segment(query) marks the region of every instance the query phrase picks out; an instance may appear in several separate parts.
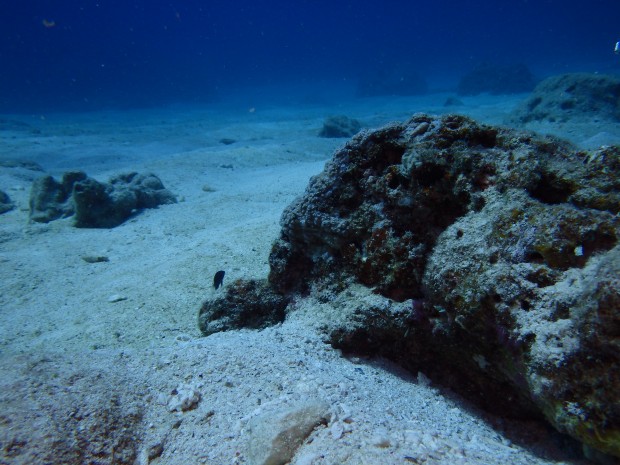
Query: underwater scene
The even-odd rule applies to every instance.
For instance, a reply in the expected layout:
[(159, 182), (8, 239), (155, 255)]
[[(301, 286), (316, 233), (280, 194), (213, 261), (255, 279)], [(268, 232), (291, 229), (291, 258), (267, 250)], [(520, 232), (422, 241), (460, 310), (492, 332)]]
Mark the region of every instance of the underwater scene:
[(0, 10), (0, 465), (286, 465), (620, 465), (620, 2), (608, 0), (433, 1), (305, 0), (282, 1), (112, 0), (2, 2)]

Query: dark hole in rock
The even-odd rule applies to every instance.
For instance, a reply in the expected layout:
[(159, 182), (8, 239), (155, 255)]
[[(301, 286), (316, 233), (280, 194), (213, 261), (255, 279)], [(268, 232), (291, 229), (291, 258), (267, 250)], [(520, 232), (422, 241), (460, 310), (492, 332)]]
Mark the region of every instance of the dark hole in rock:
[(463, 237), (464, 233), (461, 229), (457, 230), (456, 237), (460, 239), (461, 238)]
[(400, 176), (397, 175), (393, 175), (389, 177), (388, 182), (388, 187), (391, 189), (397, 189), (401, 184), (401, 180)]
[(555, 322), (559, 320), (563, 320), (571, 318), (570, 317), (570, 309), (567, 305), (560, 303), (559, 302), (556, 308), (552, 313), (550, 316), (550, 321)]
[(524, 277), (529, 281), (535, 284), (539, 287), (542, 288), (554, 285), (557, 280), (557, 272), (555, 272), (546, 267), (542, 267)]
[(522, 300), (520, 303), (520, 305), (522, 309), (527, 311), (531, 309), (531, 303), (527, 300)]
[(567, 202), (568, 198), (575, 190), (573, 186), (563, 179), (559, 179), (552, 174), (548, 173), (543, 173), (534, 187), (529, 191), (532, 196), (543, 203), (550, 204), (557, 204)]
[(401, 163), (403, 154), (404, 155), (406, 148), (403, 146), (393, 145), (383, 152), (383, 156), (385, 161), (391, 165), (395, 165)]
[(485, 206), (486, 205), (486, 201), (483, 196), (479, 195), (474, 195), (476, 196), (472, 196), (471, 209), (476, 212), (480, 212)]
[(443, 179), (446, 175), (445, 169), (441, 166), (435, 164), (427, 163), (421, 166), (413, 173), (418, 182), (422, 187), (430, 187), (438, 182)]
[(591, 231), (584, 236), (583, 245), (583, 253), (584, 257), (589, 258), (594, 253), (598, 251), (604, 251), (611, 250), (617, 244), (617, 237), (612, 232), (596, 231)]
[(565, 100), (567, 101), (563, 101), (560, 105), (560, 108), (563, 110), (569, 110), (574, 108), (575, 106), (575, 102), (571, 100)]
[(470, 141), (469, 141), (471, 146), (479, 145), (486, 148), (491, 148), (496, 146), (497, 142), (497, 131), (494, 129), (490, 129), (488, 130), (482, 130), (475, 133)]
[(529, 263), (537, 263), (541, 264), (544, 263), (544, 257), (540, 253), (535, 251), (531, 251), (526, 254), (525, 261)]

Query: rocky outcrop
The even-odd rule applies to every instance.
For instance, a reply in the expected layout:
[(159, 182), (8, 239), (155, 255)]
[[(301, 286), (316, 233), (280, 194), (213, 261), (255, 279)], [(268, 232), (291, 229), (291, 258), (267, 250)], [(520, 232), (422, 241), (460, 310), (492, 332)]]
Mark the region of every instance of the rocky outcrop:
[(89, 177), (82, 171), (72, 171), (64, 174), (60, 183), (51, 176), (45, 176), (38, 179), (33, 183), (30, 196), (30, 217), (32, 221), (46, 223), (56, 219), (75, 215), (75, 227), (109, 228), (118, 226), (137, 211), (147, 208), (154, 208), (161, 204), (176, 203), (176, 197), (164, 187), (160, 179), (152, 174), (126, 173), (111, 178), (109, 183), (101, 183)]
[(325, 119), (323, 126), (319, 134), (320, 137), (330, 138), (351, 137), (361, 130), (361, 123), (355, 119), (342, 115), (337, 115), (335, 116), (331, 116)]
[(532, 93), (513, 113), (510, 119), (511, 123), (522, 124), (534, 121), (541, 121), (554, 123), (558, 122), (590, 120), (595, 119), (616, 122), (620, 121), (620, 78), (615, 76), (583, 73), (573, 73), (549, 77), (538, 84)]
[(481, 93), (489, 93), (495, 95), (528, 92), (534, 89), (536, 81), (529, 69), (524, 64), (508, 65), (499, 65), (487, 63), (483, 63), (476, 66), (473, 70), (462, 77), (458, 85), (457, 91), (461, 95), (477, 95)]
[(620, 456), (620, 246), (620, 147), (606, 147), (594, 152), (577, 151), (568, 143), (512, 130), (477, 124), (466, 117), (417, 115), (405, 123), (358, 134), (328, 162), (323, 173), (312, 179), (305, 193), (283, 212), (281, 237), (274, 244), (270, 258), (270, 282), (272, 289), (284, 296), (299, 295), (334, 308), (323, 324), (333, 345), (345, 350), (387, 356), (413, 371), (421, 370), (495, 412), (525, 416), (543, 416), (556, 428), (605, 453)]

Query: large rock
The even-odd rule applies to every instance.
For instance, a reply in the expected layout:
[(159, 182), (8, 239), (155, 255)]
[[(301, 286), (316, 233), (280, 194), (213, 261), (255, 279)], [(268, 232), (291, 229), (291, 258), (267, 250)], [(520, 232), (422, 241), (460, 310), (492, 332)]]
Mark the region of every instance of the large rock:
[(332, 315), (323, 322), (333, 344), (345, 350), (384, 355), (415, 371), (420, 370), (495, 411), (530, 417), (543, 416), (552, 424), (590, 447), (620, 457), (620, 246), (620, 147), (606, 147), (594, 152), (577, 151), (569, 144), (554, 139), (478, 124), (464, 117), (418, 115), (403, 124), (393, 124), (373, 132), (362, 132), (336, 153), (323, 172), (312, 179), (304, 195), (287, 208), (282, 217), (282, 233), (272, 248), (269, 280), (274, 290), (283, 295), (303, 294), (322, 307), (332, 305)]
[(38, 179), (33, 183), (30, 198), (30, 217), (33, 221), (46, 223), (59, 218), (75, 215), (75, 227), (111, 228), (121, 224), (137, 211), (147, 208), (154, 208), (162, 204), (176, 203), (176, 197), (164, 187), (160, 179), (152, 174), (140, 174), (133, 172), (112, 177), (109, 183), (101, 183), (89, 177), (82, 171), (65, 172), (60, 183), (51, 176), (45, 176)]
[(534, 89), (536, 81), (529, 69), (524, 64), (508, 65), (499, 65), (487, 63), (483, 63), (478, 65), (471, 71), (462, 77), (458, 85), (458, 93), (461, 95), (477, 95), (481, 93), (488, 93), (496, 95), (528, 92)]
[(616, 122), (620, 122), (620, 77), (614, 76), (583, 73), (572, 73), (549, 77), (538, 84), (527, 100), (517, 107), (511, 116), (511, 122), (524, 124), (533, 121), (554, 122), (578, 121), (595, 119)]

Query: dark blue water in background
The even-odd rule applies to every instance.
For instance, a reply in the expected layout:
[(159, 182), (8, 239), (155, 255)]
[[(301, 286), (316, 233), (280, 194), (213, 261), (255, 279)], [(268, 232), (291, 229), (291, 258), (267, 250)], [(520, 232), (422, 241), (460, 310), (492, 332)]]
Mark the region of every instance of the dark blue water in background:
[(538, 77), (570, 71), (620, 72), (620, 55), (613, 54), (613, 46), (620, 37), (620, 0), (547, 0), (398, 1), (280, 0), (174, 0), (0, 0), (0, 111), (11, 112), (84, 110), (219, 101), (266, 86), (274, 93), (308, 92), (312, 89), (333, 89), (329, 99), (347, 98), (358, 81), (391, 73), (416, 73), (425, 78), (431, 90), (448, 90), (455, 87), (460, 77), (479, 63), (526, 64)]

